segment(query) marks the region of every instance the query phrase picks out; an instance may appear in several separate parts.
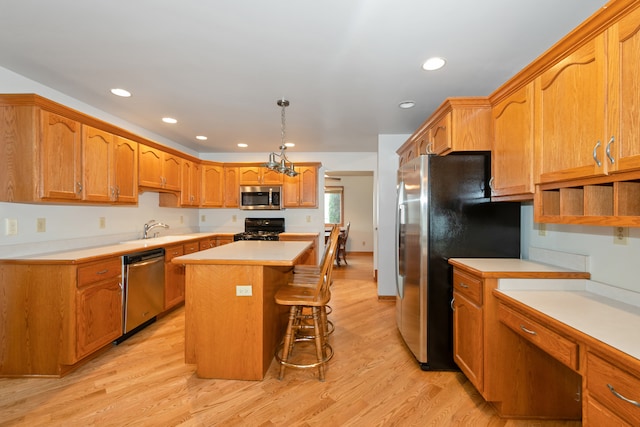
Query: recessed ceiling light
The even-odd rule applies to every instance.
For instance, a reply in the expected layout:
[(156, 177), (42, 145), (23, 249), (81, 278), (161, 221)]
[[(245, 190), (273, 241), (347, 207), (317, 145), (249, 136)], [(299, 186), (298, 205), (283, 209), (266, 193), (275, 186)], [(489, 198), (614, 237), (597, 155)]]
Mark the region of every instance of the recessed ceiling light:
[(248, 147), (248, 144), (244, 143), (238, 143), (237, 146), (241, 148), (245, 148)]
[(128, 91), (124, 89), (118, 88), (113, 88), (115, 89), (111, 89), (111, 93), (117, 96), (124, 97), (131, 97), (131, 93)]
[(284, 145), (287, 147), (294, 147), (295, 145), (295, 143), (290, 142), (286, 142)]
[(402, 109), (406, 109), (413, 108), (415, 105), (415, 101), (409, 100), (401, 102), (400, 102), (398, 106)]
[(162, 117), (162, 121), (166, 123), (172, 124), (176, 124), (177, 122), (177, 120), (173, 118), (168, 117), (164, 117), (163, 119)]
[(446, 61), (444, 58), (438, 57), (433, 57), (428, 59), (423, 63), (422, 68), (427, 71), (432, 71), (437, 70), (441, 68), (445, 65)]
[(208, 138), (205, 136), (199, 135), (195, 137), (197, 138), (196, 139), (203, 141), (207, 140)]

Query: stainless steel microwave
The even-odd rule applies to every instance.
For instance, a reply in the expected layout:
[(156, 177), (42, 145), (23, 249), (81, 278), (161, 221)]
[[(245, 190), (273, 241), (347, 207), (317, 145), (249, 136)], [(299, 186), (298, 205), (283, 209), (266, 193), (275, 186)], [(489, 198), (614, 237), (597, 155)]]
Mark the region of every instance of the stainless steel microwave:
[(282, 186), (240, 186), (240, 209), (253, 210), (280, 210), (282, 207)]

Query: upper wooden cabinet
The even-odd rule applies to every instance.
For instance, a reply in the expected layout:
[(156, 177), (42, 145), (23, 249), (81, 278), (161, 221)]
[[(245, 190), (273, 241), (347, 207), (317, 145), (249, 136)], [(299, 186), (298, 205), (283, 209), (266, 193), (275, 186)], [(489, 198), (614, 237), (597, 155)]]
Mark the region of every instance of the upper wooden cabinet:
[(427, 128), (430, 141), (425, 145), (427, 154), (431, 153), (443, 155), (451, 152), (472, 151), (482, 151), (491, 149), (491, 107), (487, 97), (470, 97), (468, 98), (448, 98), (434, 113)]
[(223, 169), (224, 175), (224, 207), (239, 207), (239, 167), (236, 166), (224, 165)]
[(201, 166), (202, 181), (201, 202), (201, 207), (222, 207), (224, 203), (224, 167), (220, 164), (203, 163)]
[(317, 172), (318, 168), (315, 166), (296, 166), (295, 169), (298, 173), (295, 177), (284, 176), (283, 187), (283, 206), (289, 208), (301, 207), (302, 208), (313, 208), (317, 207)]
[(182, 160), (181, 189), (181, 193), (180, 202), (181, 206), (193, 207), (200, 205), (202, 184), (201, 165), (198, 163), (186, 160)]
[(637, 66), (640, 62), (640, 8), (628, 14), (610, 28), (607, 33), (608, 44), (607, 49), (608, 64), (607, 77), (609, 91), (607, 95), (608, 129), (603, 161), (610, 172), (614, 173), (640, 169), (640, 71)]
[(179, 156), (154, 148), (141, 144), (139, 146), (139, 186), (163, 190), (176, 191), (181, 191), (181, 186), (182, 160)]
[(606, 78), (605, 36), (600, 34), (558, 62), (535, 80), (535, 94), (536, 114), (535, 121), (537, 165), (537, 183), (557, 182), (580, 178), (604, 175), (607, 171), (607, 166), (604, 160), (605, 150), (609, 139), (605, 133), (606, 91), (607, 87)]
[(137, 143), (90, 126), (82, 125), (82, 158), (83, 184), (82, 188), (83, 200), (95, 202), (136, 203), (138, 194), (137, 187)]
[(493, 200), (519, 200), (532, 199), (534, 194), (533, 173), (534, 151), (534, 137), (533, 130), (534, 110), (533, 83), (530, 83), (512, 94), (492, 108), (493, 140), (491, 160), (492, 176), (490, 183)]
[(283, 181), (283, 175), (277, 172), (273, 171), (261, 166), (244, 166), (239, 168), (239, 175), (240, 185), (282, 185)]

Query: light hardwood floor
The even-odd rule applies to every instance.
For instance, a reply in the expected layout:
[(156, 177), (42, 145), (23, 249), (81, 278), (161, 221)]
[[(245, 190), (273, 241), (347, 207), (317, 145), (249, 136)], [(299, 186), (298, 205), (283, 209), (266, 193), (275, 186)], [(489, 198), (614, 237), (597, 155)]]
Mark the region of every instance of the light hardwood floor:
[(5, 426), (228, 426), (496, 426), (517, 427), (581, 426), (579, 422), (501, 420), (460, 372), (423, 372), (403, 344), (395, 326), (394, 301), (378, 300), (371, 265), (371, 255), (349, 254), (348, 265), (335, 269), (331, 317), (337, 328), (330, 338), (335, 354), (328, 367), (324, 384), (316, 379), (316, 371), (287, 369), (283, 381), (277, 380), (277, 366), (274, 362), (263, 381), (242, 381), (198, 379), (193, 366), (184, 364), (184, 310), (179, 308), (123, 343), (110, 349), (76, 371), (61, 379), (0, 379), (0, 425)]

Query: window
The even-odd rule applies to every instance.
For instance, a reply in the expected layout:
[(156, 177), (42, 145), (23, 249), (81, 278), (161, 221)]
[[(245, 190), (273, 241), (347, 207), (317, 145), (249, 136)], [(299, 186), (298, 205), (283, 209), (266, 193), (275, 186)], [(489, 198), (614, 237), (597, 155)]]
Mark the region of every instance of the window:
[(324, 219), (325, 225), (330, 226), (336, 224), (342, 227), (344, 218), (343, 211), (343, 197), (344, 187), (340, 186), (328, 186), (323, 189), (325, 190), (324, 197)]

